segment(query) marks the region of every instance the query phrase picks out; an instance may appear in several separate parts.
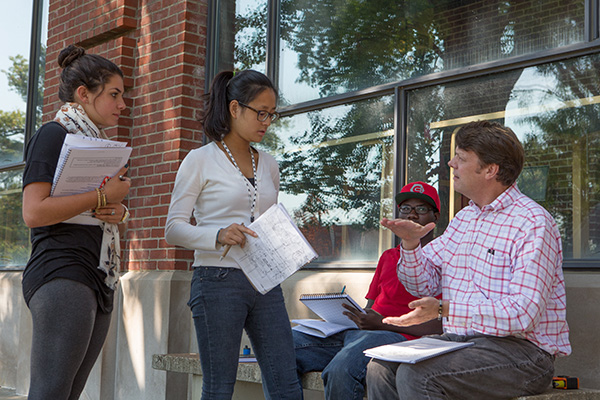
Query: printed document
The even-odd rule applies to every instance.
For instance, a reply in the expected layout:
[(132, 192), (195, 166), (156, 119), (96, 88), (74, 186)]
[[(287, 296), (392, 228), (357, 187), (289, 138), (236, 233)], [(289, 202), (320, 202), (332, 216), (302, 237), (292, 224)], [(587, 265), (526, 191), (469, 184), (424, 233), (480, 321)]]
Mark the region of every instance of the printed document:
[(275, 204), (248, 226), (258, 234), (257, 239), (248, 235), (244, 248), (233, 246), (229, 253), (238, 263), (249, 280), (256, 290), (263, 294), (267, 292), (290, 276), (304, 265), (315, 259), (318, 255), (295, 224), (282, 204)]
[(132, 149), (123, 142), (87, 137), (81, 135), (67, 134), (60, 154), (51, 191), (51, 196), (56, 197), (84, 193), (99, 187), (106, 176), (113, 177), (127, 162), (131, 153)]
[(473, 342), (457, 342), (449, 341), (428, 337), (424, 337), (416, 339), (377, 347), (365, 350), (364, 354), (368, 357), (394, 362), (415, 364), (420, 361), (424, 360), (446, 353), (464, 348), (473, 345)]
[[(126, 147), (127, 143), (72, 134), (67, 134), (62, 146), (54, 176), (51, 192), (52, 197), (64, 196), (88, 192), (100, 187), (106, 176), (113, 177), (127, 162), (132, 151), (131, 147)], [(67, 223), (90, 225), (99, 225), (101, 221), (92, 217), (91, 210), (63, 221)]]

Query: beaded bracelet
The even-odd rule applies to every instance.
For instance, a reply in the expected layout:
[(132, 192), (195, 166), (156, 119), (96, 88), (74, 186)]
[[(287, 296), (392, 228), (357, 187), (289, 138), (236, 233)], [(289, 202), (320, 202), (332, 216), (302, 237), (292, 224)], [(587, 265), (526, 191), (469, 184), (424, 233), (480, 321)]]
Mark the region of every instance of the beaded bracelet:
[(439, 301), (438, 313), (437, 320), (440, 321), (442, 320), (443, 310), (443, 302), (441, 298)]

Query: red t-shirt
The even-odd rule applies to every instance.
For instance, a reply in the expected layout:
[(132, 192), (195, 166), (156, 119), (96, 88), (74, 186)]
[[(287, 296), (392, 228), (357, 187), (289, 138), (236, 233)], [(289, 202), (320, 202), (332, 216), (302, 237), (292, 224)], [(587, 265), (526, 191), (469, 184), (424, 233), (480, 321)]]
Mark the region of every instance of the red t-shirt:
[[(392, 316), (400, 316), (413, 310), (407, 306), (411, 301), (420, 299), (409, 294), (397, 277), (397, 265), (400, 255), (399, 246), (388, 250), (383, 253), (379, 259), (377, 267), (368, 291), (366, 297), (368, 299), (374, 299), (374, 303), (372, 309), (385, 317)], [(414, 336), (403, 334), (407, 339), (412, 339), (417, 338)]]

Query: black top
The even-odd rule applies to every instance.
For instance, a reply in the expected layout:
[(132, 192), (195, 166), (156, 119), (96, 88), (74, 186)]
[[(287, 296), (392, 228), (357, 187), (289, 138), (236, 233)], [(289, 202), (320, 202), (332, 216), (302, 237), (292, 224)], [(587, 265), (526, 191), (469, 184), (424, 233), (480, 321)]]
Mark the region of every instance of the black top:
[[(104, 281), (106, 274), (98, 268), (102, 237), (102, 230), (99, 226), (59, 223), (58, 224), (31, 229), (32, 252), (23, 275), (22, 284), (25, 301), (28, 304), (35, 291), (44, 284), (55, 278), (65, 278), (80, 282), (91, 288), (96, 292), (99, 306), (102, 312), (108, 313), (112, 311), (114, 291), (107, 286)], [(23, 188), (27, 185), (34, 182), (45, 182), (52, 183), (54, 174), (64, 139), (67, 133), (66, 129), (57, 122), (50, 122), (42, 126), (29, 142), (26, 151), (27, 158), (23, 178)]]

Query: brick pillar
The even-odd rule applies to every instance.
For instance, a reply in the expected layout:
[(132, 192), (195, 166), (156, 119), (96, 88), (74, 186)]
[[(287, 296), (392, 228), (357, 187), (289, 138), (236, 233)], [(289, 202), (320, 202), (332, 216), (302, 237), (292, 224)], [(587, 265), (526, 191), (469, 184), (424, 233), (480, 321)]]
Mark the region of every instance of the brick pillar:
[(95, 0), (82, 0), (74, 7), (71, 0), (50, 0), (49, 11), (48, 41), (43, 116), (44, 123), (51, 120), (59, 106), (58, 91), (60, 71), (57, 62), (59, 52), (69, 44), (77, 44), (86, 48), (88, 52), (101, 55), (115, 62), (124, 72), (125, 96), (128, 109), (120, 120), (119, 125), (106, 131), (111, 139), (126, 141), (133, 147), (129, 173), (132, 179), (132, 186), (127, 201), (132, 215), (123, 243), (123, 270), (188, 270), (192, 259), (191, 251), (168, 246), (164, 239), (164, 230), (170, 197), (178, 167), (188, 151), (199, 146), (202, 134), (198, 120), (203, 106), (201, 99), (204, 89), (207, 1), (179, 0), (175, 2), (167, 0), (114, 0), (99, 2)]

